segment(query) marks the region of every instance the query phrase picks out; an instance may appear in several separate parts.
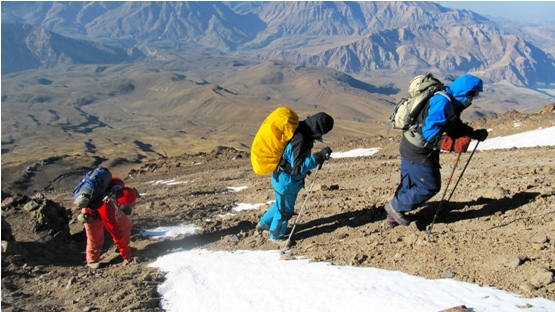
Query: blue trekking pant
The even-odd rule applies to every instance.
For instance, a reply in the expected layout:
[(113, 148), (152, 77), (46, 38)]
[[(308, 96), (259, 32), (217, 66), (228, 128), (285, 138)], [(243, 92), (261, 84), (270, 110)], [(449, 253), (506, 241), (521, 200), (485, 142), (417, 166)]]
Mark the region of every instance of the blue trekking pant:
[(260, 224), (269, 227), (269, 236), (273, 239), (280, 239), (284, 237), (286, 233), (288, 225), (288, 220), (294, 215), (294, 207), (298, 192), (291, 194), (281, 194), (275, 191), (275, 201), (272, 205), (263, 215), (260, 220)]
[(401, 181), (391, 202), (393, 209), (400, 212), (407, 212), (416, 208), (427, 201), (439, 192), (441, 188), (441, 179), (440, 168), (439, 166), (431, 167), (423, 166), (402, 158), (401, 165)]

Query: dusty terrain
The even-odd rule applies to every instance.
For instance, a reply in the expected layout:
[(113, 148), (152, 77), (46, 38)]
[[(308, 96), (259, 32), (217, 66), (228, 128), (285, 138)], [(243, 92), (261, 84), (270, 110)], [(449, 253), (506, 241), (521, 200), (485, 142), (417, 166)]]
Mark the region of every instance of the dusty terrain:
[[(380, 151), (371, 157), (332, 159), (324, 164), (295, 232), (289, 256), (302, 255), (316, 261), (324, 261), (344, 265), (390, 269), (434, 279), (449, 278), (507, 290), (528, 297), (543, 297), (555, 301), (555, 147), (539, 147), (475, 152), (451, 199), (441, 210), (430, 234), (426, 231), (432, 221), (443, 191), (411, 214), (412, 223), (407, 227), (385, 228), (383, 204), (391, 197), (398, 183), (400, 159), (398, 152), (399, 135), (395, 133), (389, 138), (379, 136), (325, 142), (336, 152), (362, 148), (381, 147)], [(264, 236), (254, 231), (254, 226), (266, 208), (236, 212), (231, 211), (238, 203), (263, 203), (274, 199), (268, 176), (256, 176), (251, 169), (248, 152), (220, 147), (211, 152), (165, 158), (125, 168), (115, 168), (130, 186), (135, 187), (143, 194), (131, 216), (134, 223), (132, 243), (135, 258), (133, 263), (124, 264), (107, 235), (102, 258), (103, 268), (93, 271), (85, 266), (85, 237), (82, 226), (76, 219), (77, 213), (70, 210), (72, 187), (80, 177), (75, 173), (82, 169), (79, 164), (65, 164), (61, 158), (35, 166), (30, 182), (39, 192), (23, 194), (9, 180), (18, 181), (23, 172), (8, 172), (14, 176), (2, 177), (2, 311), (160, 311), (156, 287), (165, 280), (163, 273), (147, 267), (153, 260), (177, 248), (204, 248), (214, 250), (269, 250), (277, 247)], [(474, 121), (475, 126), (491, 128), (490, 137), (555, 125), (552, 107), (542, 114), (522, 114), (514, 112), (492, 119)], [(140, 231), (161, 225), (194, 224), (202, 228), (197, 234), (158, 241), (141, 236)], [(453, 168), (457, 155), (445, 154), (441, 157), (444, 187)], [(461, 161), (454, 173), (447, 197), (470, 155), (470, 151), (461, 156)], [(307, 187), (299, 195), (297, 207), (301, 206), (313, 176), (307, 177)], [(152, 181), (172, 179), (185, 183), (170, 185)], [(245, 190), (231, 192), (228, 187), (248, 186)], [(317, 143), (315, 150), (324, 147), (323, 143)], [(234, 216), (219, 217), (229, 212)]]

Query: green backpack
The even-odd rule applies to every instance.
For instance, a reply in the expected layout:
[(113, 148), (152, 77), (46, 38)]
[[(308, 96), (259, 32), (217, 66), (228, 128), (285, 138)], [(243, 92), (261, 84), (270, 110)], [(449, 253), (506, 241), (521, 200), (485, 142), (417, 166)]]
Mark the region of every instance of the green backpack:
[(408, 90), (409, 94), (409, 98), (402, 98), (398, 104), (396, 105), (390, 118), (389, 117), (387, 135), (389, 135), (391, 128), (402, 131), (408, 131), (412, 127), (416, 128), (417, 126), (416, 119), (422, 109), (427, 102), (435, 93), (439, 92), (448, 97), (446, 93), (440, 91), (443, 91), (445, 86), (440, 80), (434, 77), (430, 72), (426, 74), (417, 76), (410, 81)]

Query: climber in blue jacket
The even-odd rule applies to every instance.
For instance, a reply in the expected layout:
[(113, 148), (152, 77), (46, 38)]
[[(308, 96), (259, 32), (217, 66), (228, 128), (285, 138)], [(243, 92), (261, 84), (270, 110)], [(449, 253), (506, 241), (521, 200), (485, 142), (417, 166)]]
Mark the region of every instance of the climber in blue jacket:
[(300, 122), (291, 141), (286, 146), (281, 158), (279, 166), (273, 171), (271, 181), (275, 194), (275, 201), (272, 205), (262, 216), (256, 227), (258, 231), (268, 230), (269, 237), (275, 241), (283, 240), (287, 230), (288, 222), (294, 214), (294, 207), (298, 193), (304, 187), (306, 175), (312, 170), (329, 158), (332, 151), (328, 146), (318, 152), (313, 154), (310, 152), (314, 145), (315, 140), (321, 140), (324, 135), (333, 129), (334, 119), (326, 113), (320, 112)]
[(404, 132), (400, 145), (401, 163), (401, 180), (393, 197), (384, 207), (387, 213), (387, 227), (394, 227), (399, 224), (407, 227), (411, 221), (406, 217), (405, 213), (417, 208), (439, 192), (441, 188), (441, 181), (439, 157), (440, 153), (440, 145), (444, 134), (456, 139), (465, 136), (483, 142), (489, 134), (486, 129), (475, 130), (460, 119), (461, 112), (470, 106), (474, 98), (483, 92), (483, 83), (481, 79), (470, 74), (465, 74), (455, 80), (442, 91), (435, 93), (425, 105), (418, 116), (418, 128)]

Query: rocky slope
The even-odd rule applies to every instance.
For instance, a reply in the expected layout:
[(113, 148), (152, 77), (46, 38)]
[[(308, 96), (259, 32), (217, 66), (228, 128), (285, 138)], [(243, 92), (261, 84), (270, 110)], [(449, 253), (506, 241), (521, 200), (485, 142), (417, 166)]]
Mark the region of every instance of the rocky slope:
[[(399, 180), (398, 136), (388, 137), (377, 136), (360, 139), (345, 139), (326, 142), (336, 152), (360, 148), (381, 147), (380, 151), (371, 157), (331, 159), (322, 168), (296, 230), (290, 256), (301, 255), (313, 260), (353, 266), (383, 268), (431, 278), (449, 278), (507, 290), (528, 297), (543, 297), (555, 301), (555, 180), (554, 147), (517, 148), (505, 150), (476, 151), (450, 201), (442, 207), (430, 234), (428, 230), (441, 198), (441, 193), (411, 214), (412, 223), (407, 227), (385, 228), (383, 204), (392, 196)], [(177, 248), (221, 250), (270, 250), (277, 247), (253, 229), (267, 205), (257, 210), (233, 212), (236, 203), (263, 203), (274, 198), (268, 176), (256, 176), (252, 171), (247, 152), (221, 147), (211, 152), (159, 159), (135, 167), (123, 174), (127, 184), (145, 193), (131, 215), (134, 223), (132, 245), (135, 258), (133, 263), (125, 265), (107, 236), (101, 261), (104, 267), (94, 271), (84, 266), (85, 239), (82, 227), (76, 220), (76, 212), (70, 210), (72, 185), (63, 185), (28, 196), (2, 192), (2, 310), (90, 311), (97, 309), (104, 311), (160, 311), (156, 288), (163, 280), (163, 274), (146, 266), (155, 259)], [(497, 119), (477, 121), (475, 126), (492, 127), (491, 136), (510, 134), (522, 130), (514, 127), (518, 120), (531, 129), (555, 125), (553, 107), (542, 114), (509, 113)], [(141, 236), (139, 231), (163, 225), (184, 224), (195, 224), (202, 229), (195, 234), (157, 241)], [(445, 186), (456, 159), (455, 154), (444, 154), (441, 159), (443, 182)], [(470, 154), (465, 152), (453, 176), (457, 179)], [(187, 182), (173, 185), (152, 182), (171, 179)], [(248, 186), (240, 192), (229, 192), (228, 187)], [(299, 196), (298, 207), (306, 194), (304, 189)], [(234, 216), (218, 217), (231, 211)], [(315, 148), (324, 147), (320, 142)]]

